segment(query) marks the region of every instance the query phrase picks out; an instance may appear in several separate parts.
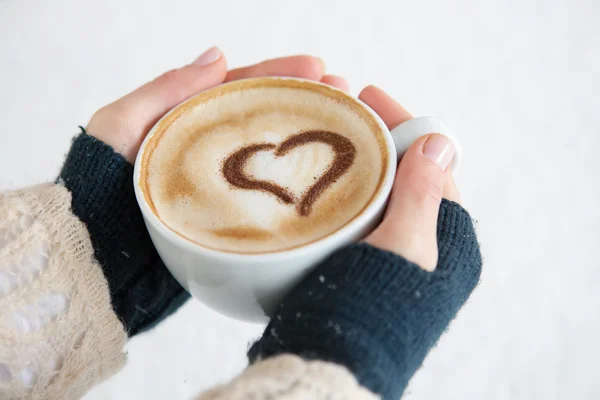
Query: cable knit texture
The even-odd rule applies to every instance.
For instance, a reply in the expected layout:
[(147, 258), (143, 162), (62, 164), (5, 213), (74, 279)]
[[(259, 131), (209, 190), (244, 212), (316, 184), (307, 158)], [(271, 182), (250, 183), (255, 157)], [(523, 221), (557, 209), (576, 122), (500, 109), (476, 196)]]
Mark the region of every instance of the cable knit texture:
[(0, 195), (0, 399), (78, 399), (92, 386), (118, 371), (125, 362), (124, 348), (127, 337), (111, 306), (107, 282), (93, 256), (93, 249), (86, 228), (70, 211), (70, 194), (63, 186), (44, 185)]
[(261, 339), (254, 344), (248, 353), (251, 362), (285, 353), (292, 353), (308, 359), (326, 360), (345, 366), (354, 373), (360, 383), (386, 399), (393, 400), (400, 398), (410, 379), (468, 297), (479, 280), (481, 268), (481, 256), (470, 216), (459, 204), (444, 200), (441, 205), (438, 222), (439, 261), (435, 272), (428, 272), (400, 256), (363, 244), (352, 245), (335, 253), (317, 267), (284, 300), (277, 315), (271, 321)]
[(346, 368), (330, 363), (319, 361), (306, 361), (299, 357), (292, 355), (281, 355), (250, 366), (244, 373), (229, 383), (211, 390), (200, 396), (197, 400), (309, 400), (375, 400), (380, 398), (358, 384), (355, 378)]
[(133, 166), (110, 147), (83, 132), (75, 138), (60, 175), (59, 180), (71, 191), (73, 212), (87, 225), (94, 247), (96, 257), (101, 266), (108, 281), (114, 308), (130, 336), (148, 329), (173, 312), (190, 297), (167, 270), (151, 242), (135, 197), (133, 185)]

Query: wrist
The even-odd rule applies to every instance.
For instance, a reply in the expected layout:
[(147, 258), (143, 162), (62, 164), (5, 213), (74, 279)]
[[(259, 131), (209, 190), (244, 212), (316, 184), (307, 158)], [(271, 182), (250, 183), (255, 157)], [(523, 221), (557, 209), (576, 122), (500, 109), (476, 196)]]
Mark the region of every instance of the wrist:
[(320, 359), (344, 365), (355, 374), (361, 384), (386, 398), (398, 398), (430, 349), (434, 345), (478, 282), (481, 269), (481, 257), (470, 217), (457, 203), (443, 201), (438, 220), (438, 245), (440, 249), (440, 260), (435, 271), (429, 272), (400, 256), (362, 243), (339, 250), (318, 266), (285, 298), (276, 317), (272, 319), (263, 336), (249, 351), (251, 361), (284, 353), (293, 353), (308, 359)]
[(167, 270), (151, 242), (135, 197), (133, 183), (133, 166), (121, 155), (117, 153), (109, 146), (89, 135), (84, 130), (74, 140), (58, 179), (72, 194), (72, 211), (87, 227), (94, 247), (96, 259), (100, 264), (108, 282), (114, 309), (125, 325), (130, 335), (147, 329), (177, 309), (189, 296), (174, 279)]

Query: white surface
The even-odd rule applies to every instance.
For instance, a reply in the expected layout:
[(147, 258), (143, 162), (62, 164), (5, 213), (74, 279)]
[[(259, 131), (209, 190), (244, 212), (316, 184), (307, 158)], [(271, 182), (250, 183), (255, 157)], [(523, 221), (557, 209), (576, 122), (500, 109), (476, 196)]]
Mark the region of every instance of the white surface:
[[(305, 1), (284, 5), (282, 1), (215, 2), (176, 2), (105, 0), (96, 2), (1, 0), (0, 11), (0, 188), (20, 187), (54, 178), (78, 124), (86, 124), (94, 110), (173, 66), (186, 63), (212, 44), (220, 45), (234, 66), (284, 54), (306, 52), (325, 57), (330, 72), (347, 76), (355, 94), (362, 85), (373, 83), (383, 86), (416, 115), (438, 115), (461, 139), (465, 156), (458, 180), (467, 207), (479, 221), (478, 228), (486, 261), (481, 285), (413, 380), (407, 399), (600, 399), (599, 359), (600, 299), (599, 213), (600, 179), (598, 92), (600, 64), (599, 3), (594, 1), (394, 1)], [(245, 366), (244, 351), (248, 342), (259, 335), (261, 328), (228, 320), (191, 301), (177, 314), (153, 332), (130, 341), (128, 364), (121, 373), (93, 390), (85, 399), (186, 399), (198, 391), (229, 378)]]

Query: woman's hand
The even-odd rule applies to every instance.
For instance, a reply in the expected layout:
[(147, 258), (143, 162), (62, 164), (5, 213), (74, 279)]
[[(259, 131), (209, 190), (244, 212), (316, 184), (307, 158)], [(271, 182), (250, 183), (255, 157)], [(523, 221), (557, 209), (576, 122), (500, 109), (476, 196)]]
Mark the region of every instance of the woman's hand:
[[(411, 145), (399, 164), (388, 207), (383, 220), (379, 227), (364, 240), (374, 246), (400, 255), (429, 271), (433, 271), (437, 265), (438, 255), (436, 232), (439, 208), (442, 197), (460, 203), (459, 195), (449, 166), (453, 158), (454, 150), (450, 139), (438, 133), (421, 137)], [(379, 114), (390, 130), (412, 118), (411, 114), (379, 88), (370, 85), (361, 91), (359, 98)]]
[(87, 126), (87, 133), (76, 137), (61, 172), (60, 180), (71, 193), (73, 213), (86, 225), (93, 243), (96, 257), (108, 282), (114, 309), (130, 336), (150, 328), (177, 309), (189, 297), (164, 266), (151, 241), (135, 198), (133, 184), (133, 163), (142, 142), (153, 125), (167, 112), (176, 105), (199, 92), (227, 81), (268, 75), (297, 77), (319, 81), (347, 90), (347, 84), (342, 78), (324, 74), (324, 64), (319, 58), (308, 56), (295, 56), (269, 60), (251, 66), (227, 71), (225, 56), (216, 48), (211, 48), (189, 65), (168, 72), (96, 112)]
[(129, 162), (133, 163), (140, 146), (146, 135), (155, 123), (167, 112), (181, 102), (197, 93), (228, 81), (263, 76), (282, 76), (303, 78), (322, 82), (347, 91), (348, 85), (343, 78), (332, 75), (324, 75), (324, 64), (320, 58), (301, 55), (272, 59), (253, 65), (228, 71), (225, 57), (218, 48), (213, 47), (201, 55), (189, 65), (169, 71), (125, 96), (102, 108), (94, 114), (86, 129), (88, 134), (104, 142), (123, 155)]
[[(400, 161), (388, 206), (382, 222), (362, 243), (350, 245), (336, 251), (311, 270), (285, 298), (259, 340), (249, 349), (248, 356), (253, 365), (234, 385), (236, 395), (244, 380), (251, 387), (274, 388), (272, 393), (309, 386), (294, 380), (300, 370), (301, 382), (314, 382), (314, 392), (339, 394), (342, 386), (351, 389), (355, 383), (321, 377), (333, 377), (334, 369), (341, 365), (353, 374), (359, 384), (384, 399), (399, 399), (411, 378), (469, 296), (479, 280), (482, 261), (471, 217), (457, 202), (459, 198), (450, 167), (454, 151), (448, 139), (440, 134), (427, 134), (414, 142)], [(362, 91), (359, 98), (377, 112), (390, 129), (413, 117), (408, 112), (380, 89), (370, 86)], [(267, 385), (269, 374), (260, 375), (267, 368), (282, 377), (291, 370), (281, 386)], [(225, 386), (211, 398), (234, 398)], [(306, 379), (311, 368), (319, 369), (314, 380)], [(296, 363), (301, 367), (287, 367)]]

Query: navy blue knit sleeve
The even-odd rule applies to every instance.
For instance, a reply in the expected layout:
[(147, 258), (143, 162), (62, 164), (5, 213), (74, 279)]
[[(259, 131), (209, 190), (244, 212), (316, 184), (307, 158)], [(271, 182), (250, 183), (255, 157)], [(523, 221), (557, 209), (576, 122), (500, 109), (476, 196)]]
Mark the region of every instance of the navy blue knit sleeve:
[(251, 362), (283, 353), (293, 353), (308, 359), (319, 359), (341, 364), (353, 372), (362, 385), (389, 400), (400, 398), (410, 379), (468, 297), (478, 282), (482, 263), (478, 244), (470, 216), (459, 204), (444, 200), (441, 205), (438, 222), (439, 263), (435, 272), (428, 272), (400, 256), (363, 244), (351, 245), (336, 252), (312, 271), (284, 300), (277, 315), (271, 320), (261, 339), (252, 346), (248, 354)]
[(116, 313), (124, 324), (126, 331), (131, 336), (150, 328), (181, 306), (189, 296), (167, 270), (157, 253), (150, 239), (135, 198), (133, 183), (133, 166), (109, 146), (83, 132), (75, 138), (58, 178), (72, 194), (72, 211), (87, 226), (95, 251), (95, 255), (102, 268), (108, 283), (113, 306)]

